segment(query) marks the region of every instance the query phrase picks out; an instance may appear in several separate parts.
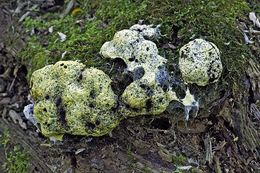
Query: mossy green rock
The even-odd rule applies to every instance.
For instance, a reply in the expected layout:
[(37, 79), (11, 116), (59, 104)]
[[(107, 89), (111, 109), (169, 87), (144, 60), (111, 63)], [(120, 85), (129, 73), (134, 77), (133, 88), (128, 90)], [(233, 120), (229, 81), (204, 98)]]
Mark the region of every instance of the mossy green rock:
[(74, 135), (100, 136), (109, 133), (112, 129), (118, 125), (120, 118), (117, 113), (113, 111), (117, 104), (117, 98), (110, 86), (111, 82), (110, 78), (103, 71), (93, 68), (85, 69), (84, 65), (75, 61), (60, 61), (55, 64), (47, 66), (34, 72), (31, 79), (31, 93), (34, 100), (34, 112), (36, 120), (40, 125), (41, 131), (44, 135), (49, 137), (53, 136), (62, 135), (66, 133)]

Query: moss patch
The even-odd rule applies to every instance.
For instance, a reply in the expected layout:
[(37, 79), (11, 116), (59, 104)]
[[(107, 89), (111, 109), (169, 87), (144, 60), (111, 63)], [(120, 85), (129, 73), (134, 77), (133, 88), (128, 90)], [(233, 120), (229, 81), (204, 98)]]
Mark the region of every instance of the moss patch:
[[(89, 66), (98, 66), (102, 65), (104, 61), (98, 57), (98, 53), (100, 48), (105, 41), (110, 40), (116, 31), (123, 28), (127, 28), (135, 23), (144, 16), (146, 5), (145, 7), (145, 2), (136, 2), (134, 3), (130, 1), (101, 1), (88, 1), (87, 0), (79, 2), (78, 7), (80, 7), (84, 13), (76, 17), (72, 15), (66, 16), (65, 18), (61, 19), (58, 14), (46, 14), (38, 18), (27, 18), (24, 23), (25, 27), (30, 30), (34, 29), (38, 31), (38, 33), (30, 39), (26, 48), (21, 52), (20, 56), (25, 62), (29, 62), (29, 77), (32, 72), (48, 64), (54, 63), (59, 60), (80, 60), (85, 62)], [(65, 42), (60, 42), (57, 32), (61, 32), (68, 36)], [(48, 33), (48, 28), (53, 26), (53, 33)], [(63, 59), (61, 57), (65, 51), (67, 52)]]
[[(204, 1), (196, 0), (191, 1), (189, 0), (184, 1), (180, 0), (168, 1), (153, 0), (137, 1), (122, 0), (118, 1), (114, 0), (108, 1), (97, 1), (85, 0), (83, 1), (78, 1), (77, 10), (80, 8), (81, 12), (76, 15), (73, 13), (61, 19), (58, 14), (53, 13), (44, 15), (35, 19), (31, 18), (27, 18), (24, 23), (25, 27), (31, 30), (33, 28), (38, 31), (29, 41), (27, 47), (20, 53), (21, 57), (29, 67), (29, 76), (34, 71), (48, 64), (53, 63), (59, 60), (81, 60), (88, 66), (100, 67), (104, 64), (104, 60), (100, 58), (98, 53), (100, 48), (105, 41), (111, 40), (115, 32), (124, 28), (128, 28), (142, 19), (148, 24), (162, 24), (162, 33), (166, 35), (159, 40), (159, 46), (170, 42), (176, 46), (177, 50), (192, 39), (197, 38), (203, 38), (216, 44), (221, 52), (224, 69), (224, 74), (222, 78), (223, 85), (228, 81), (232, 81), (233, 88), (238, 88), (237, 84), (239, 79), (239, 75), (245, 68), (244, 64), (251, 56), (248, 49), (243, 43), (243, 37), (236, 25), (236, 19), (240, 16), (247, 15), (250, 10), (245, 0), (233, 0), (229, 1), (221, 0), (208, 0)], [(176, 63), (178, 55), (177, 51), (172, 52), (171, 50), (161, 48), (161, 54), (167, 56), (165, 57)], [(60, 41), (57, 32), (61, 32), (67, 35), (67, 40), (63, 42)], [(53, 33), (45, 32), (53, 25)], [(63, 59), (61, 57), (65, 51), (67, 52)]]
[(2, 166), (5, 172), (8, 173), (27, 173), (29, 170), (29, 155), (27, 151), (20, 145), (11, 145), (10, 141), (11, 139), (10, 133), (8, 129), (7, 128), (1, 136), (0, 134), (0, 147), (3, 147), (5, 152), (5, 162)]
[[(201, 1), (197, 0), (193, 1), (183, 1), (179, 0), (171, 1), (162, 1), (156, 0), (151, 2), (150, 1), (148, 20), (156, 19), (157, 23), (162, 23), (164, 33), (167, 33), (166, 39), (173, 43), (177, 46), (177, 50), (192, 39), (197, 38), (204, 38), (205, 40), (213, 42), (220, 49), (221, 57), (224, 67), (224, 72), (222, 78), (222, 83), (225, 84), (227, 80), (232, 86), (234, 83), (238, 84), (237, 80), (239, 80), (241, 72), (245, 70), (245, 62), (251, 57), (249, 49), (243, 44), (243, 40), (242, 33), (236, 28), (236, 21), (239, 16), (247, 15), (250, 10), (246, 1), (242, 0), (235, 1), (235, 0), (228, 1), (220, 0), (212, 1), (214, 0)], [(175, 51), (173, 60), (176, 62), (178, 56)], [(235, 90), (238, 86), (234, 86)], [(161, 8), (155, 8), (156, 6)]]

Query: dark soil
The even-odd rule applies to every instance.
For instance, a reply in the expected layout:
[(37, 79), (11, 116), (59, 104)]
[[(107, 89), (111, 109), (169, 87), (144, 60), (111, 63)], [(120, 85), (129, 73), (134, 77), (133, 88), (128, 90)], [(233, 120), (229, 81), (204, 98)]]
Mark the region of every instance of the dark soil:
[[(247, 85), (247, 90), (241, 92), (235, 95), (230, 91), (222, 91), (210, 105), (206, 105), (201, 111), (200, 116), (190, 120), (186, 125), (181, 116), (183, 112), (175, 112), (176, 116), (166, 112), (159, 117), (147, 116), (127, 119), (122, 122), (111, 134), (98, 138), (74, 136), (65, 136), (63, 142), (51, 142), (40, 134), (36, 132), (36, 128), (29, 122), (25, 118), (22, 112), (24, 106), (29, 103), (28, 99), (29, 89), (26, 78), (27, 71), (26, 64), (22, 64), (17, 59), (17, 53), (25, 46), (23, 31), (19, 28), (18, 18), (12, 17), (11, 9), (15, 9), (14, 3), (0, 1), (0, 111), (1, 115), (0, 122), (0, 134), (4, 134), (4, 129), (8, 128), (10, 131), (12, 145), (20, 144), (30, 153), (30, 172), (76, 172), (80, 173), (87, 172), (104, 172), (108, 173), (123, 172), (173, 172), (178, 169), (181, 172), (255, 172), (260, 171), (259, 154), (259, 119), (255, 119), (259, 105), (256, 101), (259, 88), (254, 86), (259, 86), (260, 80), (260, 73), (253, 70), (250, 71), (244, 80)], [(1, 146), (0, 151), (0, 160), (1, 166), (5, 161), (4, 150)], [(179, 166), (192, 166), (191, 171), (180, 170)], [(253, 62), (250, 67), (254, 66), (259, 70)], [(252, 135), (248, 139), (245, 135)], [(226, 115), (232, 115), (230, 118)]]

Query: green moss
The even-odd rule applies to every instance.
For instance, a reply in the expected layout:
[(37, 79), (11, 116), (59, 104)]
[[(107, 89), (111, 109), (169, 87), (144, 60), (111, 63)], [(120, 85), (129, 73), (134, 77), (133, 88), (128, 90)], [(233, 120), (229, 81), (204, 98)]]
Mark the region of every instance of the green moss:
[(176, 165), (185, 165), (187, 161), (187, 159), (184, 155), (180, 154), (177, 155), (172, 158), (172, 162)]
[(253, 11), (259, 14), (260, 13), (260, 9), (259, 0), (249, 0), (249, 5), (251, 9), (251, 11)]
[[(79, 6), (88, 14), (75, 17), (69, 15), (62, 19), (60, 19), (58, 15), (52, 14), (48, 14), (37, 19), (27, 18), (24, 23), (25, 27), (30, 30), (34, 28), (40, 31), (37, 35), (31, 38), (26, 48), (21, 52), (20, 56), (25, 62), (29, 62), (29, 78), (33, 71), (42, 67), (48, 64), (53, 63), (59, 60), (76, 60), (87, 61), (86, 65), (93, 66), (101, 66), (103, 61), (99, 58), (97, 62), (99, 49), (105, 41), (110, 40), (116, 31), (123, 28), (127, 28), (138, 21), (145, 11), (145, 3), (139, 2), (134, 3), (130, 1), (90, 1), (84, 0), (86, 1), (79, 1)], [(67, 35), (66, 41), (60, 42), (57, 32), (61, 32)], [(43, 32), (53, 25), (53, 33), (49, 34)], [(89, 19), (89, 15), (95, 10), (94, 20)], [(61, 59), (62, 54), (66, 51), (65, 59)], [(77, 24), (76, 21), (82, 19), (83, 23)]]
[[(240, 16), (247, 15), (250, 10), (245, 0), (233, 0), (229, 1), (223, 0), (213, 0), (199, 1), (201, 0), (187, 1), (178, 0), (170, 1), (162, 1), (156, 0), (149, 2), (148, 9), (149, 14), (147, 20), (162, 24), (164, 32), (162, 32), (167, 34), (166, 38), (167, 40), (176, 42), (177, 46), (177, 50), (192, 39), (197, 38), (203, 38), (216, 44), (221, 53), (221, 57), (224, 67), (224, 72), (221, 79), (223, 84), (227, 84), (226, 87), (232, 87), (237, 90), (241, 72), (245, 70), (246, 66), (244, 65), (247, 60), (252, 57), (248, 48), (243, 43), (243, 36), (236, 25), (236, 19)], [(172, 40), (170, 37), (173, 32), (178, 38)], [(175, 63), (178, 57), (177, 52), (173, 54)], [(174, 25), (175, 31), (171, 30)], [(228, 85), (226, 81), (228, 81)]]
[(3, 165), (2, 166), (5, 172), (8, 173), (27, 173), (29, 169), (29, 155), (27, 151), (20, 145), (14, 145), (14, 146), (10, 144), (10, 138), (11, 140), (10, 131), (7, 129), (6, 128), (4, 132), (0, 137), (0, 147), (3, 147), (5, 152), (5, 161)]
[(17, 146), (14, 146), (13, 150), (8, 152), (6, 156), (6, 161), (4, 165), (3, 165), (6, 172), (7, 173), (26, 173), (28, 172), (29, 164), (29, 154), (19, 145), (15, 145)]
[(135, 170), (136, 166), (136, 160), (133, 154), (131, 145), (128, 145), (127, 148), (127, 157), (128, 165), (128, 169), (132, 171)]
[(6, 148), (10, 140), (10, 133), (8, 129), (5, 129), (3, 134), (0, 135), (0, 145), (4, 147), (5, 148)]
[[(29, 29), (35, 28), (40, 31), (30, 39), (26, 48), (21, 53), (21, 57), (29, 67), (29, 77), (33, 71), (46, 65), (60, 60), (80, 60), (88, 66), (102, 67), (105, 61), (98, 54), (100, 48), (104, 42), (111, 39), (115, 32), (130, 27), (142, 18), (146, 24), (162, 24), (162, 32), (165, 36), (159, 40), (160, 44), (171, 42), (177, 47), (177, 50), (192, 39), (197, 38), (203, 38), (216, 44), (221, 52), (221, 56), (224, 67), (224, 72), (220, 83), (227, 84), (226, 87), (238, 88), (238, 82), (241, 71), (245, 70), (245, 62), (252, 57), (248, 49), (243, 43), (243, 37), (236, 25), (236, 19), (240, 16), (247, 15), (250, 10), (245, 0), (207, 0), (203, 1), (199, 0), (186, 1), (180, 0), (167, 1), (155, 0), (136, 1), (126, 0), (97, 1), (91, 0), (86, 0), (82, 1), (78, 1), (78, 7), (82, 9), (83, 13), (75, 16), (69, 15), (62, 19), (55, 13), (47, 14), (36, 19), (27, 18), (24, 23), (25, 27)], [(160, 49), (165, 56), (173, 62), (177, 62), (178, 53), (167, 50)], [(61, 32), (67, 35), (67, 40), (61, 43), (56, 32)], [(52, 26), (54, 27), (54, 32), (50, 34), (46, 34), (46, 30)], [(63, 59), (60, 57), (65, 51), (67, 52)], [(80, 24), (76, 24), (76, 20), (81, 20)], [(255, 7), (253, 2), (251, 6)]]

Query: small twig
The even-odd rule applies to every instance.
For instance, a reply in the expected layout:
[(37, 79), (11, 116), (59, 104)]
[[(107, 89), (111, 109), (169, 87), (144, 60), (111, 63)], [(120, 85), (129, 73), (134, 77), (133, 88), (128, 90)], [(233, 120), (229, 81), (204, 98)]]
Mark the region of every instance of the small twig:
[(157, 129), (153, 129), (144, 127), (144, 129), (150, 132), (160, 132), (167, 133), (169, 131), (167, 130)]
[(38, 6), (39, 5), (35, 5), (28, 10), (30, 11), (28, 11), (24, 14), (22, 15), (18, 22), (22, 22), (27, 16), (30, 16), (28, 15), (32, 12), (31, 11), (35, 10)]
[(19, 0), (17, 2), (17, 6), (15, 10), (13, 11), (13, 15), (20, 13), (24, 7), (29, 3), (27, 2), (22, 2)]
[(251, 104), (250, 107), (250, 111), (252, 115), (254, 115), (257, 120), (260, 121), (260, 112), (256, 105), (255, 104)]
[(12, 82), (8, 90), (9, 91), (11, 91), (14, 85), (16, 79), (15, 77), (12, 81)]
[(243, 30), (244, 33), (251, 33), (255, 35), (260, 35), (260, 31), (256, 30)]
[(206, 138), (205, 140), (204, 138), (204, 143), (206, 151), (206, 158), (205, 158), (208, 163), (211, 164), (213, 159), (213, 154), (214, 156), (212, 149), (212, 144), (211, 139), (209, 135), (209, 133)]
[(0, 93), (0, 97), (4, 97), (8, 96), (8, 93)]
[(71, 0), (68, 4), (65, 10), (60, 16), (62, 18), (63, 18), (70, 13), (70, 12), (75, 5), (76, 4), (76, 0)]
[(113, 63), (111, 68), (110, 69), (109, 74), (111, 74), (111, 73), (114, 68), (114, 64), (116, 63)]
[(215, 164), (215, 172), (218, 173), (222, 173), (220, 165), (219, 159), (216, 155), (214, 158)]

